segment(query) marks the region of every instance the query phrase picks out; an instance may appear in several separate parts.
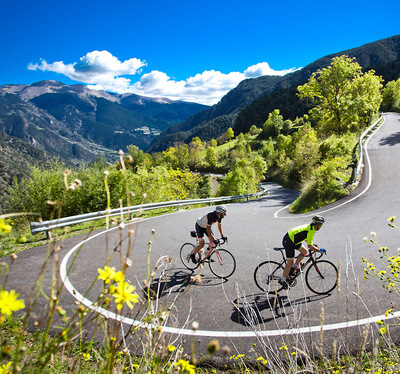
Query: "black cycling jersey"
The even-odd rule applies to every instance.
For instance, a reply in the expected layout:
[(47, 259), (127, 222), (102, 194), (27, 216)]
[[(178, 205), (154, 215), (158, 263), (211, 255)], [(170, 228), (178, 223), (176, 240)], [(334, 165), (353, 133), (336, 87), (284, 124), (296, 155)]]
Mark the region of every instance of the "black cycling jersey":
[(198, 238), (201, 239), (203, 238), (206, 233), (207, 235), (207, 226), (211, 226), (216, 222), (222, 223), (221, 222), (221, 221), (223, 217), (218, 218), (218, 214), (215, 210), (203, 216), (198, 218), (195, 227), (197, 234)]
[(202, 217), (198, 218), (197, 223), (200, 227), (205, 228), (206, 228), (208, 224), (210, 227), (213, 223), (217, 222), (221, 223), (221, 221), (223, 217), (218, 218), (218, 213), (215, 211), (214, 211), (207, 214)]

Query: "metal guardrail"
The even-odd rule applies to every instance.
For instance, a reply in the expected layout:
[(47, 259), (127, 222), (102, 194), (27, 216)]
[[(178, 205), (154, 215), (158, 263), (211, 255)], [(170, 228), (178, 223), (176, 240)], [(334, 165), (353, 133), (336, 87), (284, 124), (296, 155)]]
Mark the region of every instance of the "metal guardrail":
[(137, 212), (169, 207), (177, 207), (177, 209), (183, 206), (201, 204), (212, 204), (218, 202), (222, 202), (246, 199), (257, 197), (261, 197), (268, 192), (264, 189), (256, 193), (251, 194), (202, 199), (182, 200), (145, 204), (108, 210), (60, 218), (58, 219), (39, 222), (30, 222), (31, 234), (37, 234), (42, 232), (46, 232), (48, 237), (51, 238), (51, 233), (50, 231), (57, 228), (90, 221), (119, 215), (130, 214)]
[(364, 131), (360, 137), (358, 144), (356, 157), (358, 160), (357, 164), (354, 170), (353, 177), (353, 183), (356, 182), (358, 176), (363, 165), (363, 143), (368, 134), (379, 125), (383, 118), (382, 112), (378, 120), (376, 121)]

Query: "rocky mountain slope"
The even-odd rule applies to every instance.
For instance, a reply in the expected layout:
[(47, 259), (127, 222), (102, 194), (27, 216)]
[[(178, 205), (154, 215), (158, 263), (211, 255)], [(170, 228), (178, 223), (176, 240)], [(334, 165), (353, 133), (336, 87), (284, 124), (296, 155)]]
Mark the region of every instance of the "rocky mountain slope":
[(90, 161), (101, 156), (111, 161), (115, 159), (116, 153), (120, 148), (125, 151), (127, 146), (133, 144), (142, 149), (146, 148), (156, 136), (172, 124), (183, 120), (195, 113), (209, 107), (200, 104), (142, 97), (137, 95), (116, 95), (101, 91), (90, 90), (83, 85), (65, 85), (59, 82), (51, 81), (43, 81), (28, 85), (4, 85), (0, 87), (0, 130), (9, 135), (17, 137), (38, 148), (46, 151), (70, 163), (77, 164)]

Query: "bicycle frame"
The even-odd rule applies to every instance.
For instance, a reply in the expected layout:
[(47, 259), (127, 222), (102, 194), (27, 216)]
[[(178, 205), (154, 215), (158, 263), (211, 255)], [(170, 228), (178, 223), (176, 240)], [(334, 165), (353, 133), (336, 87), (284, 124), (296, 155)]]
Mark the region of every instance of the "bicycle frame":
[[(322, 257), (322, 253), (320, 253), (320, 256), (316, 257), (317, 252), (309, 250), (306, 250), (309, 252), (303, 257), (309, 259), (300, 267), (303, 269), (311, 262), (315, 265), (316, 260)], [(281, 264), (286, 266), (287, 260), (284, 253), (284, 248), (274, 248), (275, 251), (280, 251), (282, 256), (282, 259)], [(297, 255), (296, 258), (298, 257)]]
[[(304, 278), (307, 286), (311, 291), (317, 294), (328, 294), (337, 286), (337, 277), (338, 271), (336, 266), (330, 261), (320, 259), (324, 254), (317, 251), (312, 251), (308, 250), (305, 256), (305, 260), (300, 266), (301, 271), (296, 271), (290, 270), (285, 283), (291, 288), (297, 285), (297, 278), (300, 274), (304, 274)], [(256, 268), (253, 275), (254, 280), (258, 288), (265, 292), (278, 292), (285, 288), (279, 281), (286, 266), (287, 262), (284, 248), (280, 247), (273, 248), (276, 252), (280, 251), (282, 256), (281, 261), (268, 260), (260, 263)]]
[[(211, 245), (215, 243), (208, 242), (205, 242), (204, 246), (202, 249), (206, 254), (202, 259), (201, 257), (201, 262), (203, 262), (209, 258), (214, 252), (218, 252), (215, 254), (217, 255), (219, 260), (222, 261), (217, 248), (226, 242), (226, 240), (218, 239), (218, 244), (217, 244), (213, 246)], [(199, 240), (197, 236), (198, 235), (194, 236), (196, 240), (196, 246), (199, 242)], [(204, 248), (211, 248), (211, 250), (206, 249)]]
[[(196, 261), (192, 261), (192, 256), (195, 245), (193, 243), (185, 243), (181, 246), (180, 255), (181, 260), (185, 267), (192, 271), (194, 271), (201, 264), (208, 263), (210, 269), (213, 274), (220, 278), (228, 278), (233, 274), (236, 268), (236, 261), (233, 255), (227, 250), (221, 247), (221, 245), (227, 242), (226, 237), (219, 239), (215, 243), (204, 243), (208, 245), (203, 249), (207, 252), (197, 252), (196, 257)], [(196, 239), (196, 245), (200, 241), (197, 237), (196, 232), (192, 231), (191, 236)]]

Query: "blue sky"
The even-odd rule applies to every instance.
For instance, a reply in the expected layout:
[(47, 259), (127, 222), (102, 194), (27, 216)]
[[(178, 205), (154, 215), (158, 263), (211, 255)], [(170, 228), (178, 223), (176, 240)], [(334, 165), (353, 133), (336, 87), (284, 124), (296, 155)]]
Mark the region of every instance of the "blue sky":
[(29, 84), (42, 80), (51, 79), (68, 84), (82, 83), (91, 88), (120, 93), (130, 92), (145, 96), (179, 99), (212, 105), (243, 79), (266, 75), (281, 75), (305, 66), (320, 57), (400, 34), (400, 0), (380, 2), (367, 0), (361, 1), (320, 1), (218, 0), (167, 1), (151, 0), (96, 0), (34, 0), (0, 0), (0, 84)]

